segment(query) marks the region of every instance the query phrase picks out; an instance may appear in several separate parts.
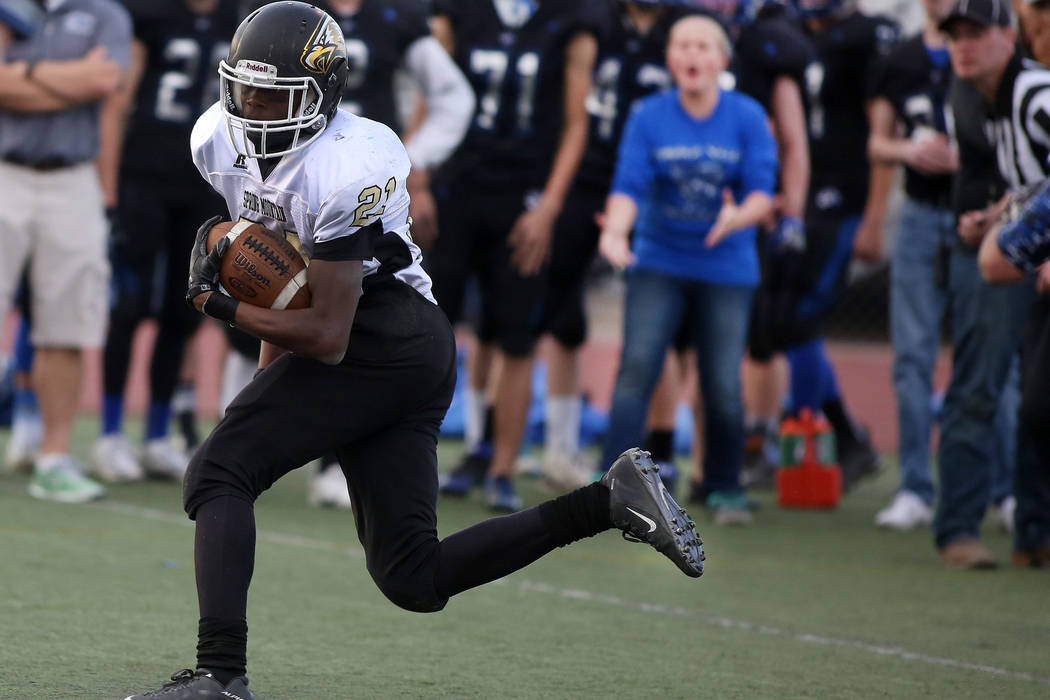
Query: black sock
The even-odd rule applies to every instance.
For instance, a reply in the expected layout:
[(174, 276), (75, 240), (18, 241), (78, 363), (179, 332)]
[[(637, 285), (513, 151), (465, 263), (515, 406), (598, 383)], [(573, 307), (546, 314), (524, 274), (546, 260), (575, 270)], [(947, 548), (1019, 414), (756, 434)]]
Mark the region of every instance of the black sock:
[(495, 419), (493, 406), (487, 404), (485, 412), (483, 428), (482, 442), (491, 444), (494, 438), (494, 425)]
[(553, 500), (513, 514), (489, 519), (447, 537), (440, 544), (439, 561), (435, 574), (435, 588), (441, 596), (448, 597), (515, 572), (556, 548), (611, 528), (608, 489), (600, 483), (594, 483)]
[(194, 554), (200, 613), (197, 666), (211, 671), (222, 681), (221, 675), (231, 678), (244, 674), (246, 666), (246, 616), (247, 594), (254, 567), (255, 527), (252, 503), (234, 496), (221, 496), (203, 503), (196, 512), (195, 550)]
[(197, 653), (197, 667), (208, 670), (224, 687), (233, 679), (245, 674), (247, 626), (246, 620), (224, 621), (213, 618), (201, 618), (199, 622)]
[(609, 490), (603, 483), (595, 482), (559, 497), (543, 503), (538, 506), (539, 513), (550, 532), (556, 546), (561, 547), (581, 539), (592, 536), (612, 527), (609, 510)]
[(654, 429), (647, 434), (645, 450), (651, 453), (653, 462), (671, 462), (673, 459), (673, 430), (659, 429)]
[(859, 442), (856, 428), (847, 413), (840, 399), (836, 398), (825, 401), (820, 408), (831, 425), (837, 441), (840, 445)]

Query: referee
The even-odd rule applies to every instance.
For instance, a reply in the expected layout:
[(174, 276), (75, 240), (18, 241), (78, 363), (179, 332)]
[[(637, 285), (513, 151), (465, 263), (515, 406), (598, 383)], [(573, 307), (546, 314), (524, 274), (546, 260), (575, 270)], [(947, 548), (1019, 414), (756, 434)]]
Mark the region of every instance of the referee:
[[(1012, 197), (1046, 180), (1050, 172), (1050, 69), (1023, 58), (1015, 46), (1017, 36), (1014, 17), (1006, 0), (957, 0), (939, 27), (946, 32), (953, 68), (959, 78), (971, 82), (984, 99), (996, 145), (998, 167)], [(1014, 563), (1023, 564), (1050, 563), (1050, 558), (1039, 555), (1050, 546), (1050, 509), (1031, 503), (1039, 488), (1036, 473), (1046, 469), (1047, 461), (1040, 462), (1039, 454), (1048, 454), (1043, 422), (1033, 419), (1046, 414), (1045, 384), (1032, 384), (1040, 378), (1039, 340), (1050, 319), (1050, 301), (1043, 297), (1033, 305), (1022, 347), (1022, 407), (1019, 421), (1015, 486), (1018, 502), (1015, 520)], [(958, 463), (947, 459), (940, 464), (942, 495), (933, 527), (942, 560), (946, 565), (967, 568), (990, 568), (996, 565), (994, 557), (977, 540), (978, 527), (988, 498), (989, 471), (960, 468)], [(960, 233), (970, 244), (978, 241), (989, 231), (1009, 200), (1005, 199), (986, 210), (968, 213), (960, 218)], [(973, 441), (984, 440), (984, 436), (974, 435)]]

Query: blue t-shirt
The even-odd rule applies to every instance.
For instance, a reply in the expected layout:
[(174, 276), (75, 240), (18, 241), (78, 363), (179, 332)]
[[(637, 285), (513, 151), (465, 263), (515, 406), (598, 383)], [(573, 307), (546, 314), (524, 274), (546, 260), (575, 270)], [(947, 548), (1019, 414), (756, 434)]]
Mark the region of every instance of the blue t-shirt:
[(626, 124), (611, 191), (631, 197), (639, 207), (632, 247), (637, 258), (636, 267), (719, 284), (757, 285), (759, 276), (754, 226), (731, 234), (715, 247), (707, 248), (703, 242), (721, 210), (723, 188), (731, 188), (738, 203), (755, 191), (772, 194), (778, 172), (776, 145), (763, 108), (753, 99), (738, 92), (722, 92), (715, 110), (706, 119), (696, 119), (682, 109), (676, 88), (638, 101)]

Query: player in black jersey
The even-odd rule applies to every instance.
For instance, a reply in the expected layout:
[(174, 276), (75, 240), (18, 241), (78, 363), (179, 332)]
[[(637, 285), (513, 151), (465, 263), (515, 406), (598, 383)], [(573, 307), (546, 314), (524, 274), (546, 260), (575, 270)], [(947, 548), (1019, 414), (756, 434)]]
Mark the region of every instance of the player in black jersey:
[(824, 412), (835, 430), (845, 487), (878, 467), (877, 457), (862, 430), (854, 425), (843, 405), (832, 366), (818, 332), (821, 320), (840, 295), (853, 247), (881, 234), (886, 196), (894, 175), (890, 167), (878, 163), (870, 164), (867, 158), (869, 86), (874, 69), (896, 40), (896, 26), (888, 20), (861, 14), (853, 0), (801, 0), (800, 5), (806, 33), (814, 44), (817, 58), (805, 68), (808, 137), (810, 142), (811, 178), (806, 208), (806, 249), (802, 252), (786, 252), (764, 278), (756, 299), (751, 351), (758, 359), (783, 350), (788, 360), (790, 376), (790, 410), (808, 409)]
[[(665, 60), (665, 49), (669, 28), (681, 13), (669, 3), (653, 0), (645, 1), (601, 0), (609, 32), (600, 38), (591, 91), (587, 101), (589, 124), (587, 148), (556, 227), (552, 243), (549, 282), (543, 314), (543, 329), (553, 340), (548, 357), (543, 471), (546, 479), (566, 487), (592, 478), (591, 470), (582, 466), (578, 458), (581, 403), (578, 384), (578, 350), (588, 335), (584, 306), (584, 284), (595, 255), (600, 231), (594, 216), (603, 210), (617, 156), (617, 148), (627, 115), (636, 99), (671, 86)], [(661, 465), (661, 476), (667, 468)]]
[[(342, 97), (342, 108), (385, 124), (403, 136), (413, 167), (406, 185), (410, 194), (413, 238), (423, 249), (428, 249), (436, 236), (436, 207), (430, 187), (430, 173), (445, 161), (465, 134), (474, 112), (475, 98), (465, 77), (431, 33), (422, 1), (415, 0), (323, 0), (313, 4), (330, 15), (342, 29), (346, 47), (349, 71)], [(323, 457), (320, 473), (309, 484), (307, 497), (310, 504), (350, 508), (350, 502), (345, 481), (333, 453)], [(397, 90), (401, 74), (413, 83), (423, 101), (425, 113), (419, 124), (415, 123), (415, 103), (405, 107)], [(270, 3), (254, 0), (253, 5), (259, 7)]]
[[(768, 222), (758, 242), (763, 281), (769, 277), (771, 267), (778, 265), (782, 254), (804, 247), (804, 213), (810, 180), (810, 156), (805, 115), (805, 71), (815, 58), (814, 48), (809, 40), (796, 25), (793, 10), (779, 0), (700, 0), (699, 4), (725, 25), (734, 41), (732, 59), (725, 83), (759, 101), (769, 114), (777, 141), (780, 167), (775, 220)], [(778, 448), (776, 442), (783, 391), (787, 381), (785, 364), (774, 359), (771, 352), (763, 351), (750, 356), (743, 369), (747, 438), (740, 482), (745, 486), (768, 485), (771, 481)], [(698, 461), (694, 466), (692, 500), (702, 502), (706, 497), (705, 490), (699, 483), (701, 470)], [(769, 299), (761, 285), (755, 296), (756, 318)], [(757, 324), (753, 324), (750, 341), (755, 345)]]
[(489, 465), (485, 501), (496, 510), (514, 510), (521, 506), (510, 477), (523, 435), (530, 397), (533, 350), (541, 329), (545, 268), (553, 229), (582, 156), (587, 135), (585, 99), (590, 86), (601, 20), (589, 3), (560, 3), (549, 0), (436, 0), (433, 30), (470, 80), (479, 104), (468, 135), (445, 167), (436, 186), (442, 231), (429, 262), (437, 298), (452, 321), (460, 317), (467, 278), (475, 276), (481, 289), (482, 318), (477, 334), (483, 349), (472, 354), (468, 404), (482, 406), (486, 383), (486, 347), (491, 348), (499, 367), (493, 386), (491, 465), (487, 455), (477, 454), (442, 485), (445, 493), (464, 494), (480, 480)]
[[(130, 110), (121, 159), (118, 205), (111, 234), (114, 294), (104, 352), (104, 387), (101, 436), (93, 449), (91, 467), (98, 476), (108, 481), (137, 480), (144, 471), (180, 480), (189, 458), (168, 438), (172, 402), (186, 343), (198, 326), (200, 318), (179, 301), (190, 243), (184, 231), (214, 210), (217, 200), (195, 171), (185, 145), (196, 118), (217, 99), (218, 83), (213, 67), (228, 51), (228, 40), (239, 19), (236, 6), (216, 0), (124, 0), (134, 24), (133, 67), (121, 106)], [(157, 334), (150, 363), (150, 395), (144, 447), (140, 458), (131, 449), (122, 432), (124, 397), (133, 333), (145, 317), (157, 318)]]

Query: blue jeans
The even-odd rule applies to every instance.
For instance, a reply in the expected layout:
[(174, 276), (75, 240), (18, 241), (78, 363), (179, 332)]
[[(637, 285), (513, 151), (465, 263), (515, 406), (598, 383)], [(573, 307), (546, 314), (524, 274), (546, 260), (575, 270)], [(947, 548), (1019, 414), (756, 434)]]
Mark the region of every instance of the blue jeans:
[(643, 269), (633, 269), (627, 275), (623, 338), (620, 364), (611, 405), (608, 432), (604, 445), (601, 467), (607, 469), (623, 450), (642, 445), (651, 396), (660, 376), (667, 352), (686, 314), (690, 314), (695, 334), (704, 420), (704, 482), (709, 491), (739, 491), (739, 470), (744, 438), (742, 394), (740, 368), (745, 349), (753, 287), (713, 284)]
[(1030, 308), (1035, 297), (1032, 280), (1009, 286), (994, 286), (982, 281), (973, 251), (952, 249), (950, 274), (953, 312), (953, 344), (952, 373), (942, 412), (939, 452), (940, 496), (934, 522), (935, 542), (939, 548), (959, 539), (977, 537), (988, 502), (1011, 493), (1018, 403), (1016, 359)]
[(934, 494), (930, 465), (930, 438), (933, 419), (931, 404), (933, 370), (940, 343), (941, 324), (948, 298), (948, 288), (938, 283), (936, 271), (939, 247), (950, 244), (955, 238), (955, 217), (951, 211), (928, 206), (905, 196), (901, 209), (898, 235), (890, 272), (890, 333), (894, 353), (893, 378), (898, 410), (899, 452), (902, 482), (900, 488), (913, 492), (928, 503), (932, 503)]

